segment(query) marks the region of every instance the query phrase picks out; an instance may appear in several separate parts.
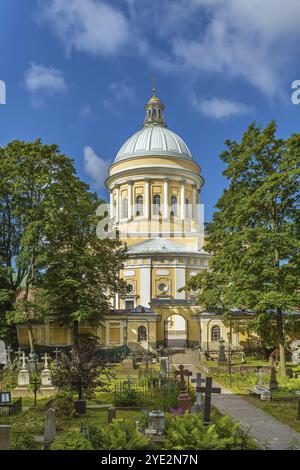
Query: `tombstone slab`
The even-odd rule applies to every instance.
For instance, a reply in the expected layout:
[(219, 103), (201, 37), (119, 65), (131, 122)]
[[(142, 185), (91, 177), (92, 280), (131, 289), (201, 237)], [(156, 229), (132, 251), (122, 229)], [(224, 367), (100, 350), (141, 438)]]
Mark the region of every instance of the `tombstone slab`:
[(112, 423), (113, 420), (116, 419), (116, 408), (113, 406), (108, 408), (108, 423)]
[(11, 446), (11, 426), (7, 425), (0, 425), (0, 450), (10, 450)]
[(45, 415), (45, 419), (44, 438), (44, 448), (47, 449), (50, 447), (55, 438), (56, 432), (55, 410), (51, 408), (50, 408), (46, 411)]
[(124, 369), (130, 369), (130, 370), (134, 369), (133, 360), (133, 358), (127, 358), (123, 360), (122, 365)]
[(299, 365), (300, 363), (300, 340), (296, 340), (291, 343), (292, 359), (292, 363), (295, 365)]

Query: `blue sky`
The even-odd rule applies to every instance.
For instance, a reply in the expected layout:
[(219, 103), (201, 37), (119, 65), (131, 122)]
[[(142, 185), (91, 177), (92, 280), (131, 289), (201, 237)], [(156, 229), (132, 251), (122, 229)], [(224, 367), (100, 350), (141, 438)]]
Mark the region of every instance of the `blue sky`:
[(0, 0), (0, 79), (5, 81), (7, 89), (6, 105), (0, 105), (0, 146), (14, 139), (32, 140), (40, 137), (46, 143), (57, 143), (62, 151), (73, 158), (79, 175), (102, 196), (106, 195), (103, 183), (107, 167), (124, 141), (141, 127), (144, 116), (143, 106), (151, 94), (151, 76), (157, 76), (158, 95), (166, 105), (165, 115), (169, 128), (177, 133), (185, 140), (202, 169), (205, 183), (202, 193), (202, 201), (205, 205), (206, 220), (210, 219), (214, 205), (226, 184), (219, 155), (226, 139), (238, 140), (250, 122), (256, 120), (262, 125), (275, 118), (278, 122), (278, 136), (286, 137), (300, 129), (300, 106), (291, 104), (291, 82), (300, 78), (300, 4), (298, 0), (170, 0), (9, 0)]

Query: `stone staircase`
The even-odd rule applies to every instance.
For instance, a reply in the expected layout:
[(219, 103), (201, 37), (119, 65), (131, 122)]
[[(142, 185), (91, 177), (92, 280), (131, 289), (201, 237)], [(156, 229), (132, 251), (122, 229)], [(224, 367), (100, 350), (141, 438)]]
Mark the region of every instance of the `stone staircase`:
[(172, 357), (172, 361), (173, 365), (179, 365), (181, 364), (186, 365), (195, 364), (199, 363), (199, 352), (198, 350), (190, 349), (186, 349), (182, 352), (178, 352), (173, 354)]

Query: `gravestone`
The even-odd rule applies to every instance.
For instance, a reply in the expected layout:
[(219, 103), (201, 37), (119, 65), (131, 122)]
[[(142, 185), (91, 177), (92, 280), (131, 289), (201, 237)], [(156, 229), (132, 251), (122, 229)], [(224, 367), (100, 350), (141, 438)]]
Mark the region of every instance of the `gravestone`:
[(201, 373), (197, 373), (196, 378), (191, 380), (192, 383), (196, 383), (196, 401), (194, 404), (192, 409), (193, 413), (198, 413), (203, 410), (202, 395), (198, 390), (197, 392), (197, 388), (201, 387), (201, 384), (206, 382), (206, 380), (204, 379), (202, 379)]
[(148, 429), (150, 429), (155, 430), (157, 435), (163, 435), (165, 431), (165, 415), (162, 411), (158, 410), (159, 411), (152, 411), (148, 414), (149, 422)]
[(221, 393), (221, 388), (217, 387), (212, 387), (212, 377), (207, 377), (205, 387), (198, 387), (197, 386), (196, 391), (200, 393), (205, 393), (204, 408), (203, 423), (206, 427), (210, 424), (211, 420), (210, 421), (211, 405), (211, 397), (212, 393)]
[(274, 366), (271, 368), (271, 372), (269, 385), (269, 389), (271, 392), (279, 390), (278, 389), (278, 384), (276, 376), (276, 370)]
[(0, 450), (10, 450), (11, 446), (11, 426), (7, 425), (0, 425)]
[(17, 380), (18, 384), (17, 390), (22, 390), (27, 389), (30, 383), (30, 377), (28, 369), (26, 363), (26, 358), (24, 350), (22, 353), (22, 363), (21, 368), (18, 373), (18, 376)]
[(166, 378), (168, 374), (168, 364), (167, 366), (168, 357), (161, 357), (160, 362), (160, 370), (161, 378)]
[(263, 384), (263, 382), (264, 372), (262, 368), (260, 368), (258, 372), (259, 381), (258, 384), (260, 386), (264, 385)]
[(177, 399), (177, 407), (185, 412), (186, 411), (191, 409), (192, 407), (192, 401), (186, 389), (185, 377), (187, 376), (187, 377), (191, 376), (191, 372), (189, 370), (185, 369), (183, 365), (180, 365), (178, 369), (180, 369), (174, 373), (177, 377), (178, 375), (180, 379), (179, 383), (180, 387), (180, 392)]
[(44, 439), (44, 448), (47, 449), (50, 447), (55, 438), (56, 432), (55, 410), (51, 408), (50, 408), (46, 411), (45, 418)]
[(0, 366), (6, 366), (7, 364), (7, 353), (4, 341), (0, 340)]
[(108, 408), (108, 423), (112, 423), (113, 420), (116, 419), (116, 408), (113, 406), (112, 406)]
[(41, 393), (45, 395), (52, 395), (55, 393), (56, 389), (57, 388), (53, 387), (52, 381), (51, 372), (48, 366), (48, 356), (46, 352), (42, 359), (44, 359), (44, 367), (41, 373)]
[(291, 343), (292, 359), (292, 363), (296, 365), (299, 365), (300, 363), (300, 340), (296, 340)]
[(221, 340), (219, 342), (219, 346), (218, 361), (218, 365), (221, 366), (227, 365), (228, 362), (227, 359), (225, 351), (225, 342), (223, 338), (221, 338)]
[(122, 363), (123, 368), (126, 369), (130, 369), (130, 370), (134, 369), (133, 360), (133, 358), (131, 357), (127, 357), (129, 358), (124, 359)]

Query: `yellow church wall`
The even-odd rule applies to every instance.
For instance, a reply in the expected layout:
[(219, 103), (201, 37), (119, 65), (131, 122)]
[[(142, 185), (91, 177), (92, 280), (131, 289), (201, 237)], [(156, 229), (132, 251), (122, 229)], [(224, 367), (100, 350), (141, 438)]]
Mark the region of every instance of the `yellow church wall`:
[[(18, 343), (20, 347), (29, 346), (29, 343), (28, 330), (26, 326), (19, 326), (17, 327), (17, 331)], [(44, 328), (39, 326), (37, 327), (33, 326), (32, 328), (32, 332), (34, 340), (35, 343), (40, 344), (45, 344), (45, 330)]]
[(138, 321), (136, 321), (132, 320), (128, 321), (127, 332), (127, 338), (128, 344), (136, 344), (138, 339), (138, 329), (140, 326), (144, 326), (148, 332), (150, 343), (155, 344), (156, 342), (156, 323), (154, 322), (148, 322), (142, 319)]
[(161, 316), (161, 321), (157, 323), (157, 341), (161, 343), (164, 341), (164, 321), (172, 315), (179, 315), (183, 317), (187, 322), (187, 336), (189, 342), (200, 343), (200, 331), (199, 320), (196, 318), (191, 318), (199, 312), (199, 307), (188, 306), (186, 307), (179, 307), (173, 306), (168, 308), (159, 308), (154, 307), (153, 310)]
[(149, 166), (157, 167), (159, 165), (164, 165), (164, 167), (168, 166), (169, 168), (182, 169), (188, 170), (193, 172), (199, 175), (199, 166), (195, 162), (191, 160), (187, 160), (174, 157), (161, 157), (144, 157), (133, 158), (119, 162), (112, 165), (109, 170), (109, 175), (112, 176), (122, 172), (128, 170), (132, 169), (133, 171), (141, 167), (146, 169)]

